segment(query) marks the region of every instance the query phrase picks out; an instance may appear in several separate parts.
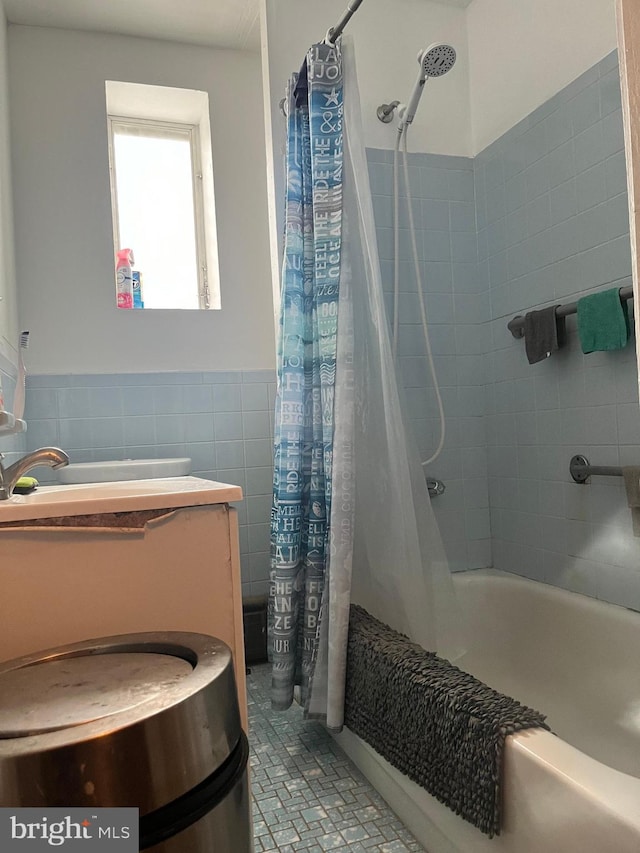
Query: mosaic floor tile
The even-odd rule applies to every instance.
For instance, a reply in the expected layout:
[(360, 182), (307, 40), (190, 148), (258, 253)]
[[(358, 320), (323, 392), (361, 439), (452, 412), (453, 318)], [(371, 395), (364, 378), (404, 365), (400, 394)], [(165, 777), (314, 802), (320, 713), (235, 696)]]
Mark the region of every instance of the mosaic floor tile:
[(250, 726), (251, 772), (256, 853), (327, 853), (426, 853), (420, 845), (327, 732), (319, 723), (303, 720), (301, 709), (295, 706), (285, 712), (272, 712), (270, 700), (270, 665), (252, 666), (247, 682)]

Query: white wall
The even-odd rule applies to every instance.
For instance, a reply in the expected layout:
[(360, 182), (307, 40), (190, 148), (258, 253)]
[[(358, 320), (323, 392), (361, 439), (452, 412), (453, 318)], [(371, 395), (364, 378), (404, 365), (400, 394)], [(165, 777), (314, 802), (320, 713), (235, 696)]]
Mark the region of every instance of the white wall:
[[(377, 106), (397, 99), (407, 101), (418, 73), (417, 52), (435, 41), (451, 42), (458, 52), (458, 60), (453, 70), (443, 78), (428, 83), (409, 138), (409, 150), (469, 156), (471, 150), (465, 10), (422, 0), (366, 0), (351, 20), (345, 33), (354, 39), (361, 97), (365, 144), (369, 147), (389, 149), (394, 147), (397, 124), (380, 123), (376, 115)], [(346, 7), (346, 0), (262, 0), (262, 41), (265, 94), (271, 113), (271, 124), (267, 123), (267, 144), (272, 144), (273, 174), (271, 205), (271, 237), (273, 254), (279, 258), (283, 220), (284, 176), (283, 169), (286, 123), (279, 109), (279, 102), (284, 95), (286, 82), (292, 72), (298, 70), (310, 45), (322, 40), (328, 28), (337, 23)]]
[[(358, 70), (364, 129), (367, 147), (392, 148), (396, 137), (394, 126), (381, 123), (376, 116), (377, 105), (396, 99), (407, 100), (418, 72), (417, 52), (435, 41), (451, 42), (458, 52), (458, 61), (451, 73), (437, 81), (430, 81), (424, 93), (421, 108), (413, 124), (412, 148), (419, 151), (469, 155), (470, 137), (467, 79), (467, 51), (463, 10), (424, 0), (365, 0), (344, 31), (354, 38)], [(328, 28), (338, 21), (345, 9), (345, 0), (327, 0), (321, 4), (314, 0), (265, 0), (272, 108), (277, 106), (290, 73), (299, 69), (306, 52), (312, 43), (322, 40)], [(284, 140), (284, 122), (276, 109), (276, 130)]]
[(0, 356), (5, 369), (8, 365), (4, 359), (8, 359), (11, 365), (15, 365), (17, 356), (18, 325), (17, 321), (12, 200), (9, 119), (8, 65), (7, 50), (7, 28), (3, 6), (0, 0)]
[[(394, 124), (384, 126), (374, 114), (379, 103), (408, 98), (418, 68), (414, 58), (419, 48), (435, 41), (450, 41), (458, 52), (458, 60), (450, 75), (429, 83), (411, 133), (410, 150), (472, 157), (616, 47), (615, 0), (473, 0), (467, 9), (421, 0), (366, 0), (348, 24), (347, 32), (355, 38), (366, 146), (392, 149), (395, 139)], [(277, 108), (290, 72), (298, 69), (308, 45), (323, 38), (327, 28), (338, 21), (345, 8), (345, 0), (261, 0), (263, 68), (270, 167), (270, 208), (272, 259), (280, 259), (283, 218), (285, 122)], [(274, 273), (274, 290), (279, 288), (277, 268)]]
[(473, 0), (467, 12), (473, 155), (480, 151), (610, 52), (616, 48), (615, 0)]
[[(271, 299), (260, 59), (257, 53), (213, 49), (128, 37), (19, 26), (9, 26), (9, 54), (16, 244), (20, 324), (30, 329), (29, 366), (33, 373), (110, 373), (154, 370), (235, 369), (270, 368), (275, 363)], [(115, 308), (113, 252), (105, 103), (105, 79), (207, 90), (210, 102), (222, 290), (222, 311), (119, 311)]]

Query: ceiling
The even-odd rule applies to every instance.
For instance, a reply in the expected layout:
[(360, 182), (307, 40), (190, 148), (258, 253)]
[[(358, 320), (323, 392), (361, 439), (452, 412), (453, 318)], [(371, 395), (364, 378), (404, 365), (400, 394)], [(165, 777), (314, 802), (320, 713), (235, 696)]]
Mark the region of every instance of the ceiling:
[[(102, 32), (153, 38), (233, 49), (260, 50), (259, 0), (167, 0), (0, 0), (4, 5), (7, 17), (10, 23)], [(434, 0), (439, 4), (467, 8), (472, 0)]]
[(3, 0), (7, 18), (11, 23), (121, 34), (235, 49), (259, 50), (259, 0), (154, 0)]

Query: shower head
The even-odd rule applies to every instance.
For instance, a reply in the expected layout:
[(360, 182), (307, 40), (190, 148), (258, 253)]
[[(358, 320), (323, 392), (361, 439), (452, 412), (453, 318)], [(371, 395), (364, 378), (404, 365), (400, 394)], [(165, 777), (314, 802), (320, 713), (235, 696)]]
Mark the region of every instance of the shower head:
[(454, 65), (457, 57), (455, 49), (451, 46), (446, 44), (434, 44), (419, 54), (418, 59), (420, 63), (422, 72), (428, 77), (440, 77), (447, 73)]
[(400, 130), (413, 121), (423, 89), (425, 83), (428, 77), (440, 77), (447, 73), (453, 66), (456, 60), (456, 52), (452, 46), (445, 44), (434, 44), (419, 52), (417, 59), (420, 65), (419, 73), (411, 95), (406, 107), (400, 112)]

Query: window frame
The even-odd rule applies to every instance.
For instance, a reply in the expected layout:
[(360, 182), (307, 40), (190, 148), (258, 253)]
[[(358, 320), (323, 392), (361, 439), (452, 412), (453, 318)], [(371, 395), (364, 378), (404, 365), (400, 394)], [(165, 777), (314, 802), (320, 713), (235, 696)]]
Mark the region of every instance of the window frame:
[[(119, 216), (114, 145), (114, 133), (123, 128), (125, 133), (132, 130), (147, 131), (154, 129), (158, 131), (157, 136), (188, 138), (190, 146), (191, 160), (192, 188), (196, 255), (198, 275), (197, 288), (199, 309), (208, 310), (212, 309), (207, 257), (205, 223), (205, 208), (203, 186), (203, 173), (201, 159), (200, 125), (188, 122), (160, 120), (108, 114), (108, 146), (114, 249), (114, 259), (119, 248)], [(140, 135), (153, 136), (148, 131)]]

